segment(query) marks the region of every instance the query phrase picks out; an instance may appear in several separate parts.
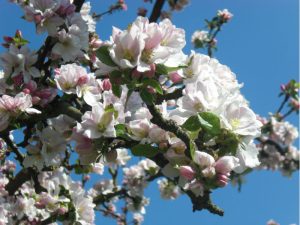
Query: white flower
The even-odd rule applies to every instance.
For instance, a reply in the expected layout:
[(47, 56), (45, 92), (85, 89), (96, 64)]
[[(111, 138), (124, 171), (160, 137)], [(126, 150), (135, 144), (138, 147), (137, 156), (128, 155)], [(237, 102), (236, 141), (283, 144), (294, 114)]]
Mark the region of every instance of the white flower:
[(14, 45), (10, 45), (9, 50), (8, 52), (2, 54), (0, 58), (0, 63), (4, 70), (6, 77), (10, 77), (13, 78), (20, 75), (23, 77), (25, 83), (27, 83), (33, 78), (31, 77), (36, 78), (41, 76), (40, 72), (37, 68), (33, 66), (34, 64), (37, 60), (37, 55), (35, 52), (31, 52), (29, 48), (27, 46), (23, 46), (20, 48), (18, 48)]
[(214, 163), (215, 161), (213, 157), (209, 154), (205, 152), (197, 151), (195, 151), (194, 160), (194, 162), (202, 168), (205, 167), (203, 168), (207, 167), (211, 167)]
[(242, 173), (245, 169), (249, 168), (253, 168), (259, 166), (260, 164), (258, 157), (258, 153), (259, 153), (254, 143), (247, 144), (243, 143), (239, 145), (239, 147), (236, 156), (239, 160), (239, 164), (241, 165), (235, 168), (234, 167), (234, 171), (238, 173)]
[(98, 138), (103, 136), (106, 137), (114, 137), (116, 136), (116, 132), (114, 127), (115, 123), (114, 112), (111, 110), (106, 111), (102, 103), (98, 103), (97, 105), (93, 105), (92, 107), (92, 111), (87, 111), (82, 117), (82, 121), (81, 123), (77, 123), (77, 132), (82, 133), (87, 137), (93, 139)]
[(180, 188), (173, 183), (169, 181), (165, 178), (163, 178), (157, 181), (159, 187), (160, 195), (163, 199), (169, 199), (173, 200), (177, 198), (181, 193)]
[(287, 121), (277, 121), (273, 116), (271, 119), (272, 128), (272, 132), (271, 137), (273, 140), (281, 142), (287, 145), (289, 145), (293, 143), (294, 141), (298, 136), (298, 131), (296, 127), (295, 127)]
[(202, 31), (198, 30), (200, 31), (195, 31), (193, 34), (191, 39), (192, 43), (195, 43), (197, 41), (205, 42), (209, 41), (208, 32), (206, 31)]
[(261, 131), (260, 130), (262, 126), (262, 123), (257, 119), (255, 114), (254, 113), (245, 103), (238, 101), (232, 101), (234, 102), (229, 102), (225, 107), (225, 109), (222, 116), (221, 117), (225, 127), (230, 130), (239, 135), (246, 136), (256, 137), (260, 135)]
[(113, 61), (122, 68), (131, 68), (135, 67), (138, 63), (140, 59), (141, 55), (141, 53), (145, 45), (145, 43), (142, 34), (141, 34), (136, 26), (132, 26), (129, 30), (122, 31), (114, 27), (112, 36), (113, 44), (111, 48), (110, 49), (110, 55)]
[(224, 156), (220, 158), (219, 158), (215, 164), (215, 169), (217, 173), (226, 174), (230, 173), (233, 170), (238, 166), (239, 166), (239, 159), (233, 156)]
[(60, 6), (60, 5), (58, 0), (30, 0), (28, 5), (24, 7), (25, 13), (25, 19), (29, 21), (34, 21), (37, 25), (37, 33), (42, 33), (46, 31), (48, 32), (50, 36), (54, 36), (56, 34), (57, 28), (57, 27), (61, 26), (64, 22), (63, 18), (59, 17), (55, 12), (57, 11)]
[(76, 216), (76, 221), (83, 225), (90, 225), (94, 224), (95, 216), (94, 207), (97, 206), (93, 203), (93, 199), (92, 198), (88, 196), (72, 194), (72, 203), (74, 204)]
[(86, 21), (86, 22), (88, 26), (88, 31), (91, 32), (95, 32), (96, 27), (96, 23), (92, 16), (89, 14), (91, 10), (91, 7), (90, 2), (87, 2), (83, 4), (81, 8), (80, 13), (84, 21)]

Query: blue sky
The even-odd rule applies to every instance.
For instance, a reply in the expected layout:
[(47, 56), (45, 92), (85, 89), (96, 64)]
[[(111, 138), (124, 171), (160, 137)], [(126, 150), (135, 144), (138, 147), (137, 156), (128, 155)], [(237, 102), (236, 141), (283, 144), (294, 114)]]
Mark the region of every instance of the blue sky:
[[(204, 28), (204, 19), (213, 17), (218, 9), (228, 8), (234, 15), (233, 20), (226, 25), (218, 37), (218, 50), (215, 56), (220, 62), (230, 67), (237, 75), (238, 80), (245, 84), (242, 90), (255, 112), (264, 116), (278, 108), (279, 102), (278, 96), (280, 83), (285, 83), (293, 78), (298, 79), (299, 22), (298, 18), (299, 4), (297, 0), (221, 0), (203, 0), (199, 1), (193, 0), (191, 4), (182, 11), (173, 15), (173, 24), (186, 30), (187, 45), (184, 52), (188, 53), (191, 49), (190, 38), (195, 29)], [(184, 224), (193, 225), (262, 225), (272, 218), (276, 220), (282, 225), (288, 225), (294, 223), (299, 224), (299, 208), (298, 204), (299, 196), (299, 184), (298, 173), (289, 178), (283, 177), (279, 172), (263, 171), (258, 171), (247, 176), (247, 182), (239, 193), (236, 187), (228, 186), (213, 193), (213, 200), (226, 211), (223, 218), (210, 214), (204, 211), (193, 213), (191, 209), (191, 205), (187, 197), (183, 196), (174, 201), (167, 201), (161, 200), (155, 182), (147, 189), (146, 195), (151, 197), (151, 203), (147, 210), (144, 225), (180, 225)], [(37, 49), (43, 41), (44, 36), (36, 36), (34, 26), (20, 18), (22, 14), (18, 7), (4, 0), (0, 0), (0, 37), (7, 35), (12, 36), (16, 29), (21, 29), (26, 39), (30, 40), (32, 49)], [(128, 6), (128, 12), (118, 12), (110, 16), (106, 16), (98, 23), (97, 32), (102, 39), (108, 39), (113, 25), (124, 29), (136, 17), (136, 8), (145, 5), (142, 0), (127, 0)], [(93, 0), (93, 12), (102, 12), (107, 10), (110, 1)], [(96, 224), (114, 224), (114, 221), (99, 217)], [(293, 116), (289, 119), (297, 125), (297, 117)], [(2, 47), (0, 52), (5, 51)]]

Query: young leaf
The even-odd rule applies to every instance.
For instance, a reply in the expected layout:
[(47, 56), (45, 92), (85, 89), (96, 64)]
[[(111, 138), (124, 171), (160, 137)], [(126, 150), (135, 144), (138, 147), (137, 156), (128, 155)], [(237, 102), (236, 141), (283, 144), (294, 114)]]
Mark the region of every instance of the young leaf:
[(176, 67), (168, 67), (162, 64), (156, 64), (156, 73), (165, 75), (178, 70), (182, 68), (186, 68), (188, 66), (183, 65)]
[(120, 98), (122, 93), (122, 89), (120, 85), (113, 83), (112, 84), (112, 91), (114, 95)]
[(153, 79), (147, 79), (143, 80), (143, 83), (144, 85), (153, 87), (157, 92), (158, 93), (162, 95), (163, 93), (163, 89), (161, 87), (160, 83), (157, 81)]
[(195, 115), (190, 117), (189, 117), (182, 126), (182, 128), (183, 128), (189, 131), (193, 132), (198, 131), (201, 127), (202, 126), (199, 115)]
[(150, 158), (154, 157), (159, 151), (157, 147), (154, 147), (149, 144), (137, 144), (139, 145), (135, 145), (131, 150), (132, 154), (136, 156), (141, 156), (145, 157)]
[(215, 136), (219, 134), (221, 130), (221, 126), (219, 117), (212, 113), (208, 112), (200, 112), (199, 115), (201, 126), (203, 129), (204, 130), (213, 136)]
[(154, 95), (150, 93), (145, 89), (142, 89), (140, 93), (140, 95), (143, 101), (147, 104), (148, 104), (148, 105), (153, 103), (155, 99), (155, 95)]
[(110, 46), (102, 46), (97, 50), (96, 55), (102, 63), (103, 63), (109, 66), (113, 67), (117, 66), (113, 60), (111, 58), (109, 54), (109, 52), (108, 47)]

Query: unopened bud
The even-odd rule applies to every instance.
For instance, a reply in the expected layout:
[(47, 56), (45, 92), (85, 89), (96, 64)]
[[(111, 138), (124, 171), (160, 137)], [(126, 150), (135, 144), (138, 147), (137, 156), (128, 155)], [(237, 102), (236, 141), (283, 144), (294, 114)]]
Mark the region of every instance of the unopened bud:
[(107, 91), (111, 90), (112, 86), (110, 80), (106, 78), (106, 79), (103, 80), (102, 85), (103, 89)]
[(169, 74), (169, 76), (172, 82), (176, 84), (182, 82), (182, 78), (177, 72), (173, 72)]
[(154, 63), (150, 65), (150, 70), (145, 72), (144, 75), (144, 77), (151, 78), (153, 78), (155, 76), (156, 66)]
[(141, 73), (138, 71), (137, 71), (136, 67), (132, 72), (131, 76), (132, 74), (132, 78), (137, 79), (139, 79), (141, 77)]

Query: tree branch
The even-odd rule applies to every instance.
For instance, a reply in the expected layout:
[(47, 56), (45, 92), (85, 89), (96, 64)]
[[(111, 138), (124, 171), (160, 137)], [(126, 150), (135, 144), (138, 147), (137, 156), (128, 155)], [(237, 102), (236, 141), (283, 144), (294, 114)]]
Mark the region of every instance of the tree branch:
[(156, 1), (152, 10), (152, 12), (149, 19), (149, 22), (156, 22), (159, 18), (161, 14), (162, 9), (165, 2), (165, 0), (156, 0)]
[[(164, 130), (168, 131), (173, 133), (184, 142), (188, 150), (189, 150), (191, 144), (191, 140), (187, 133), (180, 127), (176, 124), (176, 122), (172, 120), (168, 120), (164, 119), (162, 115), (159, 111), (155, 106), (156, 105), (147, 105), (148, 108), (152, 116), (152, 118), (150, 121), (158, 126)], [(191, 157), (190, 151), (185, 151), (186, 157), (187, 155), (190, 159)]]

